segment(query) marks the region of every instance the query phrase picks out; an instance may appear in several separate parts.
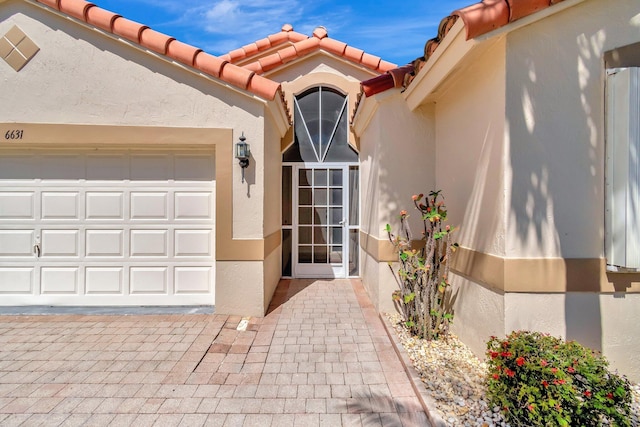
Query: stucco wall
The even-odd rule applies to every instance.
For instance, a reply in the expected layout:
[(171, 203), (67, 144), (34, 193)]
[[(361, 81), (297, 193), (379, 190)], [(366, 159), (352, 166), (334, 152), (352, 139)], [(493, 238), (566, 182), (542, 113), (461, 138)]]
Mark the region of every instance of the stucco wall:
[(635, 0), (588, 0), (576, 6), (508, 34), (507, 39), (506, 109), (507, 127), (506, 137), (510, 145), (507, 161), (507, 253), (509, 257), (532, 257), (597, 258), (603, 257), (604, 223), (604, 53), (614, 48), (640, 41), (640, 3)]
[(490, 336), (505, 336), (505, 326), (504, 319), (506, 307), (504, 296), (501, 292), (481, 286), (457, 275), (452, 275), (451, 290), (454, 301), (454, 318), (451, 330), (479, 357), (483, 359), (486, 349), (486, 343)]
[(280, 134), (271, 119), (267, 117), (265, 129), (265, 145), (264, 168), (265, 172), (264, 189), (264, 233), (265, 237), (277, 234), (276, 239), (278, 244), (271, 253), (267, 254), (264, 263), (264, 291), (263, 300), (265, 313), (267, 309), (282, 273), (281, 240), (281, 204), (282, 189), (281, 185), (282, 157), (280, 150), (281, 143)]
[[(265, 311), (265, 262), (259, 261), (217, 261), (216, 266), (216, 313), (260, 317), (264, 315)], [(226, 286), (218, 286), (223, 282)]]
[(504, 40), (497, 42), (481, 56), (471, 63), (462, 64), (462, 71), (449, 83), (448, 88), (437, 101), (435, 108), (436, 155), (435, 172), (435, 187), (443, 191), (451, 225), (460, 227), (454, 238), (461, 246), (482, 252), (501, 256), (505, 256), (504, 237), (504, 205), (503, 174), (505, 97)]
[[(387, 241), (386, 224), (390, 224), (396, 233), (399, 229), (399, 211), (406, 208), (410, 215), (409, 222), (415, 239), (421, 239), (422, 224), (418, 211), (414, 208), (411, 198), (412, 194), (427, 193), (433, 188), (435, 166), (433, 157), (434, 141), (433, 112), (431, 108), (421, 108), (413, 112), (409, 111), (400, 93), (395, 91), (389, 91), (368, 102), (380, 102), (368, 126), (360, 137), (361, 185), (361, 230), (379, 241)], [(393, 311), (391, 294), (397, 285), (387, 266), (389, 259), (377, 259), (371, 254), (366, 254), (363, 258), (362, 276), (364, 284), (377, 308), (381, 311)]]

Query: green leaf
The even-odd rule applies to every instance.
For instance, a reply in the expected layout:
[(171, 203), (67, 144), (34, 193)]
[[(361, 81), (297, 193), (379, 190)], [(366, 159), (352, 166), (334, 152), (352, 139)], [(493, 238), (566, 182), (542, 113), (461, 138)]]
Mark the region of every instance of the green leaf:
[(404, 296), (404, 300), (405, 304), (406, 304), (414, 300), (415, 298), (415, 293), (411, 293)]

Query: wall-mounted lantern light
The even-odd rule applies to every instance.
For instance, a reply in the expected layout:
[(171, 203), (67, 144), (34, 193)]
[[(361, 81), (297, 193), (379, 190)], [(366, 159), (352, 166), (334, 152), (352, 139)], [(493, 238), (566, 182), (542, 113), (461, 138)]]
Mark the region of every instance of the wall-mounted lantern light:
[(244, 141), (246, 141), (246, 139), (243, 132), (239, 138), (240, 142), (236, 143), (235, 148), (235, 158), (238, 159), (240, 167), (242, 168), (242, 181), (244, 184), (244, 174), (245, 170), (249, 165), (250, 161), (249, 159), (251, 154), (250, 151), (250, 145)]

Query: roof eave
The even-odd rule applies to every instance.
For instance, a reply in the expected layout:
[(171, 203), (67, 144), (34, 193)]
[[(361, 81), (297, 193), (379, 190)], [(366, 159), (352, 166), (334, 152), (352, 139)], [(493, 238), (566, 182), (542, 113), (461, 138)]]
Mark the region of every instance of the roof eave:
[(331, 52), (326, 51), (322, 49), (319, 49), (282, 64), (265, 72), (260, 75), (266, 78), (270, 78), (270, 76), (275, 75), (290, 67), (302, 62), (310, 60), (319, 55), (327, 56), (351, 67), (356, 67), (360, 70), (371, 75), (373, 77), (378, 76), (380, 73), (360, 63), (357, 63), (346, 58), (336, 55)]
[(266, 109), (274, 123), (280, 135), (280, 138), (283, 138), (291, 125), (289, 111), (283, 99), (282, 93), (280, 90), (273, 100), (267, 101)]
[[(268, 101), (275, 99), (281, 91), (279, 83), (271, 81), (255, 74), (248, 70), (234, 65), (206, 53), (196, 47), (186, 44), (164, 34), (159, 33), (144, 25), (127, 19), (113, 12), (101, 8), (92, 3), (81, 0), (71, 3), (67, 10), (62, 10), (59, 0), (25, 0), (30, 4), (55, 15), (96, 31), (102, 35), (159, 59), (206, 78), (213, 82), (247, 96)], [(102, 12), (102, 19), (110, 19), (110, 25), (105, 27), (92, 23), (89, 15), (95, 11)], [(145, 31), (153, 34), (157, 42), (149, 44), (144, 41)], [(123, 30), (119, 31), (115, 28), (117, 19), (123, 19)], [(205, 66), (198, 66), (201, 61), (211, 61)]]
[(424, 103), (429, 101), (430, 97), (438, 86), (446, 80), (454, 69), (473, 48), (478, 42), (472, 39), (466, 42), (466, 37), (465, 26), (462, 20), (458, 20), (451, 29), (439, 46), (417, 74), (405, 91), (403, 95), (409, 108), (413, 111)]
[(435, 99), (437, 90), (452, 74), (460, 63), (475, 49), (489, 39), (497, 39), (511, 32), (546, 18), (583, 2), (585, 0), (565, 0), (542, 10), (507, 24), (501, 27), (471, 39), (466, 40), (466, 28), (462, 19), (457, 20), (435, 51), (422, 67), (404, 93), (405, 99), (409, 108), (413, 111), (420, 106)]
[(475, 40), (482, 41), (508, 33), (542, 20), (548, 17), (556, 14), (585, 1), (586, 0), (563, 0), (537, 12), (510, 22), (506, 25), (476, 37)]
[(401, 93), (401, 88), (393, 88), (370, 96), (366, 96), (362, 95), (361, 99), (357, 105), (355, 113), (351, 121), (351, 127), (357, 137), (360, 139), (372, 121), (373, 118), (379, 107), (385, 102), (391, 98)]

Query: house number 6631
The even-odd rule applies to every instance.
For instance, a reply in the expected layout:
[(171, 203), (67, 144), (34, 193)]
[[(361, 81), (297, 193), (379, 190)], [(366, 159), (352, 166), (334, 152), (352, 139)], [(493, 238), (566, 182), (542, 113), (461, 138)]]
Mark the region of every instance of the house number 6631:
[(9, 130), (5, 133), (4, 138), (5, 136), (5, 140), (18, 140), (23, 138), (23, 136), (24, 130), (19, 129), (21, 130)]

